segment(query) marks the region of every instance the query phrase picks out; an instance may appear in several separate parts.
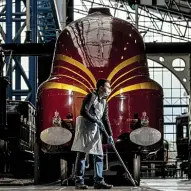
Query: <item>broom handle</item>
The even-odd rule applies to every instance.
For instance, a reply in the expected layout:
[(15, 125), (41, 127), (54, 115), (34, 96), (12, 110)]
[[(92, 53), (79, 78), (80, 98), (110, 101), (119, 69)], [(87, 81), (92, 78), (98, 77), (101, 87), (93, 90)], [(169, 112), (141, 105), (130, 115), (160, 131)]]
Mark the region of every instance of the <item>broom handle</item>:
[[(123, 167), (130, 178), (130, 179), (134, 186), (136, 186), (136, 184), (129, 171), (123, 161), (116, 148), (114, 144), (111, 144), (112, 147), (115, 152)], [(103, 126), (103, 130), (107, 138), (108, 140), (109, 138), (109, 136), (105, 128)]]

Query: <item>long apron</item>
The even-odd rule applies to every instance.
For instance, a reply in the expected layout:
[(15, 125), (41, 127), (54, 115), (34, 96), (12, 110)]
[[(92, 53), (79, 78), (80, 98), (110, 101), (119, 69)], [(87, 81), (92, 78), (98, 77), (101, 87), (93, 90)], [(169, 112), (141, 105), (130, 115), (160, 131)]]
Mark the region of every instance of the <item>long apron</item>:
[[(102, 142), (102, 140), (99, 127), (98, 127), (97, 123), (93, 123), (87, 119), (82, 116), (78, 116), (76, 119), (75, 137), (74, 138), (73, 144), (71, 150), (74, 151), (78, 151), (83, 152), (88, 154), (103, 155)], [(99, 102), (97, 98), (96, 98), (93, 104), (94, 106), (96, 115), (99, 120), (102, 118), (104, 110), (104, 104)]]

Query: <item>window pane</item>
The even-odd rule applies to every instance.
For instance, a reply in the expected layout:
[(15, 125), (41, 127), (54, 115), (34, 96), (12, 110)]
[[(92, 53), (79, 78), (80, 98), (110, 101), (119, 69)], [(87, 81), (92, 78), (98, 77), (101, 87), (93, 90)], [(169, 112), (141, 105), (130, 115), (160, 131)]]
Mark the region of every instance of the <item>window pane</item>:
[(175, 133), (176, 133), (176, 129), (174, 125), (165, 125), (164, 128), (164, 133), (170, 133), (168, 134), (172, 133), (170, 134)]
[[(165, 89), (167, 88), (163, 88), (163, 91), (164, 97), (171, 97), (172, 96), (172, 92), (171, 88)], [(171, 87), (171, 86), (170, 85), (170, 87)]]
[(164, 115), (171, 115), (173, 110), (173, 108), (171, 107), (164, 107)]

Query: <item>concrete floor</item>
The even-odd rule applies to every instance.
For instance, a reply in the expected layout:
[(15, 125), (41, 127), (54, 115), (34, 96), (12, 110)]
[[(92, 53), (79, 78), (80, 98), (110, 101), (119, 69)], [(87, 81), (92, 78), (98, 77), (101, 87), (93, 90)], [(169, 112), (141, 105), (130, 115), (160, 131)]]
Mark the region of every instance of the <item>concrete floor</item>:
[[(175, 179), (143, 179), (141, 182), (141, 186), (139, 187), (115, 187), (111, 190), (116, 191), (121, 191), (119, 190), (126, 191), (189, 191), (187, 190), (191, 191), (191, 181), (187, 180)], [(5, 190), (12, 191), (40, 191), (44, 190), (51, 191), (61, 191), (65, 190), (68, 191), (75, 190), (74, 187), (63, 187), (59, 185), (44, 186), (40, 185), (42, 186), (2, 186), (1, 185), (0, 190), (7, 191)], [(89, 190), (93, 190), (93, 187), (90, 187)]]
[[(67, 187), (52, 186), (46, 187), (48, 186), (40, 186), (36, 187), (32, 186), (26, 186), (24, 187), (6, 187), (0, 188), (0, 190), (7, 191), (5, 190), (10, 191), (35, 191), (33, 190), (38, 191), (44, 191), (42, 190), (51, 191), (70, 191), (75, 190), (74, 187), (69, 187), (65, 188)], [(118, 191), (122, 190), (127, 191), (157, 191), (156, 189), (152, 189), (143, 187), (132, 188), (134, 187), (115, 187), (111, 190), (114, 191)], [(91, 187), (87, 190), (94, 190), (93, 187)], [(109, 191), (108, 189), (107, 191)]]
[(187, 190), (191, 191), (191, 180), (181, 179), (143, 179), (142, 182), (143, 184), (144, 182), (145, 186), (162, 191), (189, 191)]

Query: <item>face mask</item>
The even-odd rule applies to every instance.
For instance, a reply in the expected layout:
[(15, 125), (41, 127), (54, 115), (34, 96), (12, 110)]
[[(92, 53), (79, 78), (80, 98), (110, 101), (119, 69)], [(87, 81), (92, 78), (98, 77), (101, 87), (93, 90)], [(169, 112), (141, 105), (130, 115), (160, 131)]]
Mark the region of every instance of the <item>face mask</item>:
[(107, 89), (103, 94), (104, 97), (108, 97), (110, 95), (111, 91), (110, 89)]
[(100, 87), (100, 91), (98, 92), (100, 92), (100, 96), (106, 98), (110, 95), (111, 91), (111, 89), (110, 84), (105, 84), (105, 86)]

